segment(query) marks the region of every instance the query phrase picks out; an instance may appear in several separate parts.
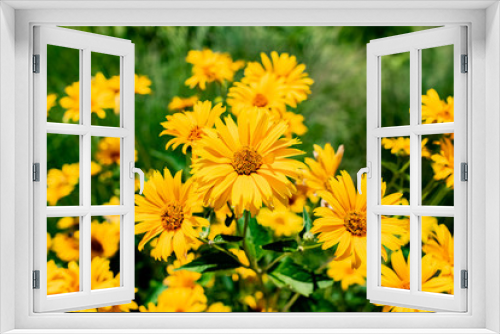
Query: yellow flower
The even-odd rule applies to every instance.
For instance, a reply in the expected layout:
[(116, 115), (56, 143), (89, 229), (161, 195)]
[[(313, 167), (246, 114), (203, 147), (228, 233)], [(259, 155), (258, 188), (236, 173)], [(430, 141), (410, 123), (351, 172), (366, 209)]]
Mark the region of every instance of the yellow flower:
[(206, 311), (207, 312), (231, 312), (232, 310), (230, 306), (227, 306), (225, 305), (221, 302), (218, 302), (211, 304)]
[(156, 246), (155, 259), (161, 258), (166, 261), (173, 251), (180, 261), (186, 260), (187, 252), (198, 238), (195, 228), (209, 225), (208, 220), (192, 215), (200, 209), (201, 199), (191, 178), (182, 184), (182, 171), (177, 172), (174, 179), (169, 170), (165, 168), (163, 177), (160, 172), (155, 171), (150, 179), (145, 183), (144, 196), (136, 195), (135, 200), (136, 204), (135, 217), (136, 222), (141, 222), (135, 226), (135, 234), (146, 233), (138, 246), (140, 252), (147, 242), (159, 235)]
[[(438, 224), (428, 238), (427, 242), (422, 245), (422, 251), (428, 255), (431, 255), (437, 262), (437, 267), (441, 272), (440, 276), (450, 277), (453, 283), (454, 271), (454, 239), (447, 227), (443, 224)], [(452, 284), (448, 292), (453, 294), (453, 284)]]
[(185, 155), (188, 148), (192, 146), (211, 131), (215, 122), (226, 109), (219, 103), (212, 108), (212, 103), (209, 101), (200, 102), (202, 101), (196, 103), (192, 112), (187, 112), (177, 113), (173, 115), (167, 115), (167, 121), (160, 124), (166, 129), (160, 133), (160, 136), (169, 135), (174, 137), (166, 143), (166, 150), (168, 150), (171, 145), (174, 150), (180, 145), (183, 144), (182, 150)]
[[(251, 264), (250, 263), (246, 254), (243, 250), (237, 249), (230, 249), (230, 252), (237, 256), (239, 262), (245, 266), (249, 266)], [(236, 272), (244, 279), (252, 278), (256, 277), (256, 273), (251, 269), (243, 267), (238, 267), (240, 268), (236, 268)]]
[[(406, 137), (398, 137), (396, 138), (382, 138), (381, 142), (382, 146), (386, 149), (391, 150), (391, 153), (396, 155), (403, 156), (410, 156), (410, 138)], [(429, 159), (430, 156), (430, 152), (426, 146), (427, 142), (428, 142), (428, 138), (424, 138), (421, 142), (421, 149), (422, 147), (421, 156)]]
[[(311, 232), (315, 234), (319, 233), (319, 241), (323, 243), (322, 249), (328, 249), (338, 244), (335, 255), (337, 261), (349, 259), (353, 268), (359, 268), (361, 264), (366, 262), (366, 178), (362, 178), (362, 194), (357, 193), (350, 175), (345, 171), (341, 171), (341, 176), (329, 179), (329, 186), (332, 191), (320, 191), (319, 195), (327, 202), (328, 207), (319, 207), (314, 210), (314, 215), (321, 217), (314, 221)], [(392, 250), (400, 249), (402, 242), (397, 236), (402, 236), (408, 232), (409, 225), (407, 220), (402, 220), (383, 216), (381, 233), (382, 245)], [(402, 194), (396, 193), (384, 197), (386, 184), (382, 182), (382, 205), (400, 205)], [(382, 246), (383, 257), (385, 250)]]
[(137, 94), (144, 95), (151, 94), (152, 91), (150, 87), (152, 83), (150, 79), (145, 75), (139, 75), (135, 74), (135, 93)]
[(222, 84), (225, 81), (233, 81), (234, 73), (244, 66), (244, 61), (233, 61), (229, 54), (225, 53), (214, 52), (208, 48), (201, 51), (195, 50), (189, 51), (186, 60), (188, 63), (193, 64), (192, 72), (192, 76), (185, 81), (185, 84), (191, 88), (198, 86), (201, 90), (206, 90), (206, 84), (216, 81)]
[(96, 257), (109, 258), (113, 257), (118, 250), (120, 241), (120, 228), (119, 224), (114, 223), (110, 222), (104, 222), (100, 223), (97, 221), (93, 221), (91, 224), (91, 254), (92, 258)]
[(138, 308), (138, 304), (134, 301), (129, 302), (131, 303), (116, 305), (108, 306), (97, 308), (98, 312), (105, 312), (109, 313), (122, 312), (129, 312), (132, 310), (137, 310)]
[(433, 169), (434, 173), (434, 180), (445, 180), (447, 188), (454, 189), (454, 145), (450, 138), (442, 138), (439, 143), (441, 150), (438, 154), (434, 154), (430, 157), (433, 162), (431, 165)]
[(176, 96), (175, 96), (168, 105), (168, 109), (172, 111), (184, 111), (185, 109), (193, 107), (196, 103), (199, 100), (197, 96), (192, 96), (187, 98), (183, 98)]
[(102, 170), (102, 166), (99, 164), (93, 161), (91, 161), (91, 176), (94, 176), (98, 174)]
[(48, 232), (47, 235), (46, 239), (47, 247), (47, 251), (48, 253), (51, 248), (52, 244), (52, 239), (50, 234)]
[(112, 89), (110, 89), (108, 81), (103, 74), (99, 72), (91, 80), (91, 112), (96, 114), (100, 118), (102, 119), (106, 117), (106, 113), (104, 109), (115, 109), (115, 94)]
[(406, 313), (417, 312), (430, 312), (428, 311), (415, 309), (402, 307), (386, 305), (380, 305), (378, 306), (383, 306), (382, 312), (402, 312)]
[[(385, 287), (404, 289), (410, 290), (410, 268), (403, 255), (401, 249), (392, 253), (391, 260), (392, 269), (387, 266), (382, 264), (381, 271), (381, 285)], [(435, 275), (438, 271), (438, 267), (434, 258), (430, 255), (426, 255), (421, 259), (422, 277), (422, 291), (438, 293), (449, 291), (453, 286), (453, 280), (449, 277), (442, 277), (444, 276), (435, 277)]]
[(51, 206), (56, 205), (59, 200), (60, 199), (70, 194), (74, 190), (75, 186), (79, 181), (79, 163), (74, 163), (72, 164), (64, 164), (61, 169), (49, 169), (47, 176), (47, 201)]
[(47, 262), (47, 295), (59, 294), (64, 293), (75, 292), (79, 291), (79, 265), (75, 262), (71, 262), (68, 264), (68, 268), (59, 268), (52, 259)]
[(437, 220), (438, 219), (434, 217), (425, 216), (421, 217), (421, 226), (422, 224), (421, 238), (423, 243), (427, 243), (429, 239), (433, 234), (438, 226)]
[(110, 165), (114, 163), (120, 165), (120, 138), (110, 137), (105, 137), (100, 140), (98, 144), (97, 151), (95, 155), (96, 160), (102, 165)]
[(79, 231), (69, 234), (67, 233), (57, 233), (52, 241), (52, 249), (56, 254), (57, 257), (66, 262), (75, 261), (79, 261), (79, 248), (80, 250), (79, 241)]
[(80, 94), (80, 89), (79, 82), (75, 82), (69, 86), (65, 87), (65, 93), (68, 95), (63, 97), (59, 101), (62, 108), (66, 109), (66, 110), (63, 116), (63, 122), (70, 122), (68, 121), (78, 122), (79, 120), (80, 103), (79, 98)]
[(316, 191), (325, 190), (329, 190), (329, 185), (328, 180), (332, 177), (334, 177), (341, 162), (344, 152), (344, 146), (340, 144), (336, 153), (331, 144), (327, 143), (323, 149), (318, 145), (314, 145), (314, 159), (307, 157), (305, 159), (305, 163), (310, 167), (304, 171), (304, 181), (307, 186)]
[(454, 101), (453, 97), (449, 96), (446, 101), (441, 100), (437, 92), (433, 89), (429, 89), (426, 95), (422, 95), (422, 108), (421, 106), (422, 119), (424, 124), (437, 123), (454, 122)]
[(158, 297), (157, 305), (150, 303), (146, 306), (139, 306), (139, 312), (203, 312), (207, 306), (207, 299), (201, 286), (197, 286), (194, 288), (169, 288), (163, 291)]
[(327, 275), (335, 281), (340, 281), (342, 289), (345, 291), (352, 285), (359, 285), (364, 286), (366, 282), (366, 265), (362, 265), (359, 269), (352, 268), (351, 263), (348, 259), (340, 261), (332, 260), (328, 265)]
[(117, 282), (112, 271), (110, 271), (110, 261), (104, 258), (98, 257), (93, 257), (91, 264), (91, 289), (93, 290), (110, 288), (118, 286)]
[(230, 116), (225, 119), (225, 124), (220, 120), (216, 120), (216, 133), (201, 139), (195, 149), (194, 154), (199, 157), (193, 164), (192, 172), (200, 186), (200, 191), (204, 196), (205, 206), (211, 206), (218, 210), (228, 203), (235, 208), (235, 214), (240, 217), (244, 210), (249, 210), (254, 217), (263, 204), (270, 208), (274, 207), (274, 200), (280, 201), (285, 206), (296, 189), (294, 185), (288, 178), (297, 178), (299, 174), (299, 169), (305, 167), (301, 162), (288, 158), (301, 154), (302, 151), (292, 148), (300, 140), (280, 138), (286, 131), (287, 125), (283, 122), (276, 123), (271, 122), (267, 114), (255, 110), (239, 115), (237, 126)]
[(70, 228), (79, 224), (79, 218), (77, 217), (64, 217), (60, 219), (59, 219), (57, 223), (57, 228), (60, 229), (66, 229)]
[(225, 224), (224, 220), (218, 220), (210, 225), (210, 231), (208, 237), (209, 240), (213, 240), (216, 236), (221, 234), (228, 235), (234, 235), (236, 232), (236, 224), (233, 222), (228, 228)]
[(301, 231), (303, 227), (303, 219), (299, 216), (292, 212), (285, 209), (276, 209), (272, 211), (267, 208), (262, 208), (257, 216), (257, 221), (260, 225), (268, 227), (272, 229), (276, 237), (285, 236), (291, 236)]
[(307, 127), (303, 124), (304, 118), (304, 116), (299, 114), (294, 114), (296, 113), (286, 111), (282, 114), (281, 119), (283, 119), (288, 125), (288, 129), (285, 135), (286, 137), (291, 138), (293, 133), (299, 136), (305, 135), (304, 134), (308, 131)]
[(48, 94), (47, 97), (47, 117), (49, 114), (49, 110), (50, 112), (51, 108), (55, 106), (56, 104), (57, 95), (55, 94)]
[(229, 90), (227, 102), (232, 108), (232, 113), (238, 116), (242, 112), (254, 107), (260, 110), (280, 115), (285, 112), (287, 103), (289, 105), (293, 104), (293, 101), (287, 100), (286, 97), (286, 87), (283, 82), (283, 80), (279, 80), (274, 76), (270, 74), (265, 74), (259, 81), (248, 83), (237, 82)]
[(291, 106), (295, 108), (297, 103), (304, 101), (311, 92), (310, 87), (314, 82), (305, 71), (306, 66), (303, 64), (297, 64), (296, 56), (292, 56), (287, 53), (283, 53), (280, 55), (274, 51), (271, 54), (271, 60), (265, 53), (261, 53), (262, 65), (257, 62), (249, 62), (244, 72), (245, 76), (242, 80), (244, 82), (256, 82), (267, 73), (273, 73), (278, 79), (283, 79), (286, 86), (287, 86), (286, 93), (288, 99), (295, 102)]
[(175, 260), (172, 265), (167, 266), (167, 272), (169, 276), (164, 279), (163, 284), (171, 288), (193, 288), (199, 284), (195, 283), (202, 277), (201, 273), (194, 272), (189, 270), (175, 270), (181, 267), (181, 266), (194, 260), (194, 253), (189, 253), (185, 261), (182, 262), (178, 260)]
[[(289, 199), (287, 208), (288, 207), (290, 211), (301, 214), (303, 213), (304, 206), (307, 206), (307, 199), (310, 198), (311, 200), (314, 199), (312, 194), (310, 188), (302, 184), (298, 183), (295, 186), (297, 190)], [(278, 204), (275, 208), (281, 208)]]
[(249, 295), (245, 296), (243, 300), (244, 304), (245, 304), (254, 312), (276, 312), (271, 308), (270, 308), (266, 301), (262, 292), (260, 291), (256, 291), (254, 295), (255, 296)]

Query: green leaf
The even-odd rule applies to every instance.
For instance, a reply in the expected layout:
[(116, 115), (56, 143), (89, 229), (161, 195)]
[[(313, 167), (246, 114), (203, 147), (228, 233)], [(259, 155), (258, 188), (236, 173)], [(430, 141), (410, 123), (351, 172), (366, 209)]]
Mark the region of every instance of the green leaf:
[(217, 251), (209, 251), (193, 261), (182, 266), (175, 270), (182, 270), (184, 269), (200, 273), (217, 271), (222, 270), (234, 269), (240, 267), (240, 263), (233, 258), (229, 255), (225, 253)]
[(314, 239), (314, 235), (310, 232), (311, 227), (312, 229), (312, 221), (310, 216), (305, 206), (304, 205), (303, 210), (303, 228), (299, 235), (300, 235), (300, 237), (308, 240), (312, 240)]
[(222, 234), (215, 236), (213, 240), (214, 243), (232, 243), (239, 242), (243, 240), (243, 238), (238, 236), (234, 236)]
[(292, 252), (297, 251), (298, 244), (296, 240), (292, 239), (285, 239), (287, 240), (282, 240), (264, 245), (263, 244), (262, 249), (267, 250), (278, 252)]
[(294, 291), (307, 297), (313, 293), (317, 289), (325, 288), (333, 284), (333, 280), (328, 277), (321, 275), (317, 275), (303, 267), (297, 264), (291, 258), (285, 258), (269, 275), (275, 284), (279, 287), (287, 287)]
[[(259, 261), (264, 254), (265, 250), (263, 250), (261, 246), (267, 244), (272, 240), (270, 235), (268, 231), (264, 227), (257, 223), (256, 218), (250, 218), (248, 226), (248, 230), (246, 234), (246, 241), (251, 258), (252, 257)], [(239, 224), (243, 227), (244, 223), (244, 218), (239, 220)]]

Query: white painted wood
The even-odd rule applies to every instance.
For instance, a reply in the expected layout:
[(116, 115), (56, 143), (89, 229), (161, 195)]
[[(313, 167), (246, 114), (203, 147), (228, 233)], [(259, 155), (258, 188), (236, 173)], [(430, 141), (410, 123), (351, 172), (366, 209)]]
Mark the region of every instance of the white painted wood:
[[(34, 296), (34, 312), (79, 310), (106, 305), (113, 305), (134, 299), (134, 180), (128, 177), (128, 164), (120, 163), (122, 198), (121, 206), (91, 206), (91, 136), (116, 137), (121, 138), (123, 157), (133, 161), (134, 153), (134, 45), (129, 41), (60, 28), (35, 26), (34, 51), (40, 55), (40, 73), (34, 75), (34, 108), (35, 120), (34, 161), (40, 162), (40, 181), (34, 185), (34, 201), (35, 205), (34, 216), (35, 223), (34, 236), (35, 246), (34, 270), (40, 270), (40, 289), (33, 290)], [(80, 124), (69, 124), (47, 123), (46, 118), (47, 44), (80, 49)], [(47, 296), (47, 256), (46, 247), (47, 217), (66, 217), (80, 217), (80, 257), (79, 261), (80, 277), (80, 292)], [(79, 135), (80, 141), (80, 206), (47, 207), (46, 202), (47, 172), (46, 164), (47, 158), (46, 133)], [(119, 56), (122, 64), (120, 71), (122, 86), (121, 94), (122, 124), (118, 128), (95, 126), (91, 125), (91, 52), (100, 52)], [(122, 285), (111, 289), (91, 290), (91, 226), (92, 216), (122, 214), (120, 253)]]
[[(367, 51), (367, 160), (372, 163), (374, 177), (367, 184), (368, 198), (368, 264), (367, 295), (370, 300), (385, 304), (430, 310), (467, 311), (467, 289), (461, 289), (460, 270), (467, 270), (467, 183), (460, 180), (460, 162), (468, 162), (467, 157), (467, 75), (461, 72), (461, 54), (467, 54), (466, 28), (459, 26), (444, 27), (372, 41), (368, 44)], [(421, 125), (420, 107), (421, 103), (421, 49), (434, 47), (454, 44), (454, 96), (455, 102), (454, 123), (426, 125)], [(421, 233), (420, 220), (423, 215), (428, 216), (454, 216), (454, 295), (447, 295), (421, 292)], [(447, 133), (454, 132), (455, 167), (454, 207), (421, 206), (421, 134)], [(380, 128), (380, 56), (410, 51), (410, 126), (384, 128)], [(380, 215), (403, 214), (410, 216), (410, 290), (392, 289), (381, 287), (380, 282), (381, 271), (380, 250)], [(406, 206), (390, 208), (380, 205), (381, 156), (380, 137), (408, 135), (410, 139), (410, 205)]]

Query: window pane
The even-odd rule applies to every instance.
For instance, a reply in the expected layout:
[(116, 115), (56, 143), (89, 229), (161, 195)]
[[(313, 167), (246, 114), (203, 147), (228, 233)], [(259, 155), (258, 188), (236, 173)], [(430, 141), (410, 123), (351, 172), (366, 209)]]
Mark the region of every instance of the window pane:
[(52, 134), (47, 134), (47, 202), (48, 206), (80, 206), (79, 183), (80, 174), (79, 157), (79, 151), (80, 143), (79, 136), (74, 135)]
[(454, 221), (452, 217), (435, 217), (423, 216), (421, 220), (422, 250), (422, 258), (421, 269), (422, 275), (421, 290), (427, 292), (450, 294), (454, 294)]
[(80, 220), (79, 217), (64, 217), (60, 218), (47, 218), (47, 294), (50, 295), (80, 291), (79, 270), (80, 251), (79, 234), (80, 228), (79, 224)]
[(91, 255), (92, 259), (91, 268), (91, 286), (92, 290), (111, 288), (120, 286), (120, 232), (121, 216), (116, 215), (110, 216), (96, 216), (92, 217), (91, 228)]
[(410, 271), (408, 262), (410, 246), (409, 216), (381, 216), (380, 219), (382, 252), (381, 263), (381, 286), (386, 287), (402, 289), (410, 289)]
[(410, 104), (410, 52), (381, 56), (381, 123), (383, 127), (409, 125), (410, 123), (410, 116), (409, 112)]
[(434, 135), (422, 136), (422, 205), (429, 205), (454, 206), (454, 134), (440, 134)]
[[(410, 179), (410, 137), (388, 137), (381, 139), (382, 152), (381, 157), (382, 195), (381, 205), (409, 205)], [(401, 195), (399, 197), (387, 196), (396, 193)]]
[(92, 177), (91, 186), (91, 205), (103, 205), (107, 204), (116, 205), (120, 205), (120, 155), (121, 139), (110, 137), (92, 137), (92, 152), (91, 173)]
[(92, 77), (91, 86), (91, 124), (103, 126), (120, 126), (120, 57), (116, 56), (92, 52), (91, 55), (91, 73)]
[(454, 92), (454, 54), (453, 45), (445, 46), (421, 50), (422, 74), (422, 103), (421, 116), (423, 124), (454, 122), (454, 104), (453, 100)]
[(80, 50), (51, 45), (47, 45), (47, 122), (79, 123), (80, 117), (80, 94), (79, 77), (80, 63), (79, 65)]

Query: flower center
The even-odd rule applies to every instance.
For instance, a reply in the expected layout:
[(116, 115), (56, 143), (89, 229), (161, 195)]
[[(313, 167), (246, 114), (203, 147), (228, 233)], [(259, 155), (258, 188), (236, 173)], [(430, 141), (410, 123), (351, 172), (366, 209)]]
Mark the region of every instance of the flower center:
[(349, 232), (355, 236), (366, 236), (366, 213), (361, 213), (354, 211), (352, 212), (348, 212), (344, 219), (344, 225)]
[(92, 238), (91, 241), (91, 249), (92, 257), (98, 256), (102, 256), (102, 255), (104, 252), (104, 248), (102, 244), (99, 240), (97, 240), (94, 238)]
[(262, 165), (262, 156), (254, 150), (248, 147), (243, 147), (238, 151), (234, 153), (231, 165), (232, 165), (235, 171), (240, 175), (249, 175), (256, 172)]
[(184, 218), (183, 206), (176, 201), (172, 201), (167, 203), (163, 209), (162, 208), (161, 219), (163, 228), (168, 231), (173, 231), (179, 229), (182, 225)]
[(253, 101), (253, 105), (259, 107), (263, 107), (267, 106), (268, 102), (268, 100), (263, 94), (257, 93), (259, 94), (256, 94)]
[(197, 126), (196, 126), (192, 128), (188, 137), (188, 138), (190, 141), (194, 141), (202, 138), (202, 136), (204, 133), (202, 129)]

